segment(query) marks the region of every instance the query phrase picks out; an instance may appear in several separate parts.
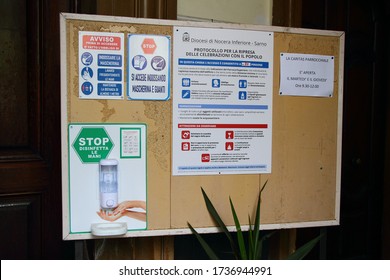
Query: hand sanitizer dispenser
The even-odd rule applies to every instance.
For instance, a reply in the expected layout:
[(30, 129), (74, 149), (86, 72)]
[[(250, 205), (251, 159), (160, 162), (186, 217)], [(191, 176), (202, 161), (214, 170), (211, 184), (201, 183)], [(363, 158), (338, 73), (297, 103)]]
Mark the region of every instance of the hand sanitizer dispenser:
[[(114, 159), (105, 159), (100, 161), (99, 166), (99, 186), (100, 206), (101, 210), (106, 211), (112, 211), (117, 207), (118, 203), (118, 160)], [(113, 236), (122, 235), (126, 234), (127, 230), (127, 222), (106, 222), (104, 223), (95, 223), (91, 224), (91, 233), (96, 236)]]
[(100, 208), (103, 210), (110, 211), (117, 207), (118, 203), (118, 161), (115, 159), (105, 159), (100, 161), (99, 166), (99, 182), (100, 204)]

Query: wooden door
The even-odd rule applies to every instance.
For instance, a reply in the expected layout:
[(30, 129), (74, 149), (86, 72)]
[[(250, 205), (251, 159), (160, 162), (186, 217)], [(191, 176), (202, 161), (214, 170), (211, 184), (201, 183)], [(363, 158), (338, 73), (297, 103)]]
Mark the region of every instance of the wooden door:
[(146, 1), (110, 0), (0, 0), (0, 184), (0, 259), (59, 259), (75, 257), (75, 244), (71, 241), (62, 241), (61, 151), (60, 118), (60, 53), (59, 12), (95, 13), (106, 14), (109, 9), (114, 15), (162, 18), (176, 18), (176, 0), (150, 0)]
[(60, 131), (60, 74), (59, 51), (59, 11), (67, 11), (66, 1), (14, 0), (10, 1), (0, 0), (0, 38), (1, 42), (0, 61), (0, 259), (59, 259), (73, 256), (71, 243), (62, 242)]
[(376, 259), (384, 257), (381, 252), (382, 246), (389, 237), (381, 234), (385, 225), (382, 221), (382, 217), (390, 214), (383, 211), (383, 205), (389, 202), (383, 195), (388, 187), (384, 183), (384, 157), (386, 146), (385, 134), (386, 106), (386, 97), (390, 91), (387, 87), (388, 70), (387, 51), (385, 46), (389, 38), (389, 32), (384, 29), (389, 16), (389, 5), (380, 0), (367, 1), (359, 0), (320, 0), (316, 1), (302, 0), (302, 18), (301, 27), (308, 28), (346, 31), (344, 82), (344, 96), (341, 201), (341, 207), (340, 226), (327, 228), (326, 259)]

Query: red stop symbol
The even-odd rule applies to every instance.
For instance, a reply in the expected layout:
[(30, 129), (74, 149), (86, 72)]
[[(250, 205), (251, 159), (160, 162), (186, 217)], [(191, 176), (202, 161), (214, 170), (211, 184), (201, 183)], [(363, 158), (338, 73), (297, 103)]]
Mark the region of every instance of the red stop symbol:
[(153, 38), (145, 38), (142, 43), (142, 47), (144, 54), (153, 54), (156, 48), (157, 47)]

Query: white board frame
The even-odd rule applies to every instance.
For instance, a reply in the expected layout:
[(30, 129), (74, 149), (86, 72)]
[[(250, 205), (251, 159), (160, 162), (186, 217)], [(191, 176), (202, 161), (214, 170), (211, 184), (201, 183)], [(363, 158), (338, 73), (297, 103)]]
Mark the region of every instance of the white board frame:
[[(345, 33), (340, 31), (317, 30), (296, 28), (240, 24), (199, 22), (148, 19), (138, 18), (92, 15), (60, 13), (60, 42), (61, 48), (60, 52), (61, 70), (61, 125), (62, 169), (62, 178), (63, 240), (70, 240), (90, 239), (99, 238), (89, 233), (81, 234), (70, 234), (69, 228), (70, 228), (68, 215), (69, 211), (68, 175), (68, 156), (67, 152), (68, 148), (67, 129), (68, 124), (67, 119), (67, 94), (68, 90), (67, 81), (67, 52), (66, 47), (67, 38), (66, 21), (71, 20), (96, 21), (96, 22), (133, 23), (151, 25), (180, 26), (195, 27), (205, 27), (239, 29), (301, 34), (325, 36), (336, 36), (340, 38), (339, 53), (338, 78), (338, 109), (336, 165), (335, 218), (330, 220), (310, 222), (300, 222), (277, 224), (261, 224), (260, 228), (264, 230), (328, 226), (339, 225), (340, 219), (341, 166), (342, 136), (343, 94), (343, 86)], [(191, 234), (189, 228), (183, 229), (172, 229), (131, 231), (120, 237), (157, 236)], [(215, 227), (208, 227), (204, 228), (197, 228), (198, 232), (203, 233), (212, 233), (219, 232), (219, 229)], [(248, 230), (248, 226), (242, 226), (243, 231)], [(228, 227), (229, 230), (235, 231), (235, 227)]]

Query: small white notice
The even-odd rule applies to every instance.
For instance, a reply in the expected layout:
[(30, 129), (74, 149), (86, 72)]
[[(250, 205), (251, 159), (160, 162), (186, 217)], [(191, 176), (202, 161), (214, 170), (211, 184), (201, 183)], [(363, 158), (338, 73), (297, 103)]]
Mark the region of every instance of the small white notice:
[(280, 53), (280, 95), (308, 96), (319, 97), (333, 97), (334, 81), (334, 57), (330, 56), (307, 54), (285, 53)]
[(121, 128), (121, 157), (124, 158), (140, 158), (141, 156), (141, 148), (140, 150), (141, 144), (141, 136), (140, 138), (141, 133), (141, 129), (139, 128)]

